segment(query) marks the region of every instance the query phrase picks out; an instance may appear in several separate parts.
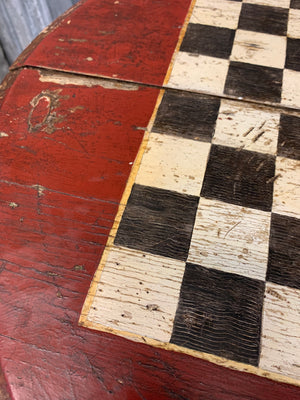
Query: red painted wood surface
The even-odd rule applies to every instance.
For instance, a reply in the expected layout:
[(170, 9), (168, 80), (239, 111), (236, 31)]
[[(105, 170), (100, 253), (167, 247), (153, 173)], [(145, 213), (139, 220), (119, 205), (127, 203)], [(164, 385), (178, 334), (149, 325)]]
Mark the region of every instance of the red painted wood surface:
[[(132, 127), (138, 123), (144, 126), (151, 113), (158, 92), (153, 88), (130, 92), (118, 91), (118, 101), (110, 103), (109, 98), (114, 99), (115, 91), (97, 87), (90, 88), (67, 85), (63, 87), (38, 81), (39, 71), (25, 71), (20, 74), (2, 102), (1, 113), (1, 130), (10, 135), (1, 138), (0, 220), (1, 224), (0, 247), (0, 307), (1, 313), (0, 336), (1, 362), (13, 400), (50, 399), (223, 399), (297, 399), (299, 394), (297, 388), (274, 382), (252, 375), (226, 369), (195, 358), (134, 343), (112, 335), (92, 331), (78, 326), (79, 314), (94, 272), (97, 265), (116, 211), (120, 193), (126, 180), (124, 163), (134, 158), (142, 133)], [(55, 133), (48, 133), (42, 130), (31, 132), (28, 123), (32, 98), (45, 90), (54, 91), (59, 90), (60, 102), (55, 110), (57, 116), (66, 115), (63, 125), (57, 124)], [(110, 176), (102, 182), (105, 189), (92, 178), (98, 176), (101, 163), (108, 162), (97, 155), (103, 147), (113, 149), (110, 157), (118, 155), (121, 174), (110, 168)], [(110, 121), (121, 121), (126, 130), (118, 130), (119, 123), (109, 137), (104, 134), (111, 124), (100, 125), (109, 119), (103, 112), (109, 109)], [(86, 108), (77, 114), (69, 112), (74, 96)], [(34, 114), (37, 122), (44, 116), (45, 107), (41, 105)], [(116, 136), (122, 144), (123, 153), (114, 152)], [(112, 186), (109, 182), (115, 175), (121, 177)], [(73, 168), (73, 180), (65, 179)], [(127, 99), (122, 107), (122, 95)], [(70, 125), (71, 131), (62, 128)], [(122, 136), (127, 130), (126, 141)], [(82, 151), (82, 145), (90, 151)], [(90, 164), (84, 161), (84, 157), (90, 160)]]
[[(297, 400), (300, 389), (252, 375), (227, 369), (183, 354), (157, 349), (112, 335), (86, 329), (78, 326), (79, 315), (93, 275), (99, 261), (134, 159), (158, 95), (158, 88), (140, 87), (136, 90), (106, 89), (100, 86), (92, 86), (41, 82), (39, 70), (24, 69), (10, 75), (0, 94), (0, 362), (12, 400), (55, 400), (134, 399), (273, 400)], [(106, 7), (99, 9), (98, 2), (90, 0), (86, 2), (56, 30), (49, 34), (33, 52), (25, 52), (24, 65), (41, 65), (46, 68), (62, 69), (89, 74), (117, 74), (118, 78), (161, 84), (167, 69), (189, 1), (184, 0), (172, 2), (172, 11), (169, 2), (131, 1), (128, 10), (120, 3), (122, 21), (112, 23), (111, 16), (118, 2), (100, 2)], [(57, 57), (53, 56), (54, 46), (62, 46)], [(125, 26), (130, 32), (127, 42), (123, 37)], [(85, 57), (95, 57), (96, 62), (83, 62)], [(82, 37), (90, 38), (88, 42), (73, 41)], [(4, 385), (0, 383), (5, 398)], [(99, 30), (106, 33), (99, 37)], [(59, 62), (67, 62), (63, 67)]]
[(36, 66), (54, 69), (114, 78), (157, 85), (162, 85), (178, 39), (182, 25), (185, 19), (191, 0), (175, 0), (171, 2), (164, 0), (132, 0), (128, 1), (96, 0), (88, 0), (69, 14), (59, 24), (55, 23), (53, 28), (47, 36), (43, 35), (37, 41), (37, 46), (33, 45), (20, 57), (15, 66)]

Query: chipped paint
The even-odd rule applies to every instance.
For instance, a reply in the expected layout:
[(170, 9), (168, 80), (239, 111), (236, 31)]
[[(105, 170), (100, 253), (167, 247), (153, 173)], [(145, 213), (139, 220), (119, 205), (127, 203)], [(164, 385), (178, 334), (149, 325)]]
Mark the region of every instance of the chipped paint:
[(53, 72), (45, 72), (39, 71), (40, 76), (39, 80), (42, 82), (54, 83), (62, 85), (72, 85), (89, 87), (98, 86), (102, 87), (105, 89), (119, 90), (128, 91), (135, 91), (139, 90), (139, 86), (135, 84), (126, 83), (107, 80), (108, 79), (95, 78), (84, 76)]

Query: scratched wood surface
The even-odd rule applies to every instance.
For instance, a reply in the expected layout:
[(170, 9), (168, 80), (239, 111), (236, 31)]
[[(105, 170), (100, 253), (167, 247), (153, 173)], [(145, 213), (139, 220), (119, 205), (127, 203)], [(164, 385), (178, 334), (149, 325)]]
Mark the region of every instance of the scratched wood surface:
[[(293, 143), (294, 132), (300, 121), (299, 113), (224, 99), (220, 100), (202, 95), (167, 90), (162, 92), (138, 170), (131, 175), (133, 182), (125, 209), (118, 217), (110, 241), (93, 282), (82, 312), (80, 323), (87, 327), (112, 332), (139, 341), (203, 357), (203, 352), (224, 358), (220, 362), (239, 361), (241, 369), (250, 370), (250, 365), (267, 371), (256, 370), (257, 374), (273, 373), (296, 384), (299, 378), (299, 369), (294, 358), (299, 357), (299, 338), (297, 334), (288, 337), (288, 345), (284, 346), (284, 332), (289, 324), (299, 330), (299, 325), (293, 313), (285, 319), (276, 319), (278, 309), (270, 308), (268, 295), (273, 282), (279, 285), (271, 292), (280, 298), (285, 296), (285, 304), (297, 304), (299, 292), (298, 270), (299, 266), (299, 245), (296, 239), (299, 235), (299, 161)], [(151, 303), (144, 296), (143, 288), (152, 287), (157, 278), (151, 263), (145, 260), (154, 256), (161, 256), (155, 260), (161, 271), (161, 285), (157, 284), (156, 300), (150, 295)], [(171, 267), (170, 260), (181, 270), (181, 282), (176, 281), (177, 289), (173, 292), (174, 282), (163, 272)], [(165, 308), (164, 295), (169, 290), (173, 308)], [(121, 288), (115, 286), (118, 280), (112, 278), (112, 271), (122, 279)], [(280, 238), (285, 242), (281, 243), (280, 256), (275, 244)], [(202, 103), (205, 103), (205, 118), (202, 117)], [(156, 329), (147, 329), (147, 316), (151, 326)], [(284, 130), (290, 132), (285, 140)], [(189, 127), (186, 131), (185, 119)], [(194, 138), (189, 134), (195, 131)]]
[(163, 0), (155, 2), (147, 0), (141, 5), (140, 0), (135, 0), (128, 2), (102, 0), (100, 7), (98, 0), (84, 0), (80, 8), (74, 7), (74, 12), (69, 12), (60, 22), (56, 21), (45, 37), (45, 33), (20, 56), (14, 66), (37, 66), (46, 68), (87, 74), (158, 85), (162, 85), (174, 51), (187, 12), (190, 5), (190, 0), (174, 0), (171, 7)]
[[(1, 239), (1, 315), (5, 315), (0, 325), (1, 364), (13, 399), (91, 399), (100, 397), (104, 399), (152, 399), (201, 398), (208, 398), (222, 400), (247, 398), (281, 400), (284, 395), (296, 400), (299, 392), (295, 387), (231, 369), (226, 369), (208, 361), (128, 341), (120, 337), (79, 327), (78, 323), (81, 307), (100, 256), (117, 208), (117, 202), (108, 202), (86, 196), (84, 191), (76, 194), (49, 188), (38, 184), (33, 175), (31, 184), (18, 182), (15, 177), (16, 170), (5, 157), (7, 168), (7, 178), (1, 179), (0, 202), (2, 230)], [(6, 91), (2, 92), (1, 118), (9, 118), (9, 103), (15, 101), (14, 93), (18, 91), (20, 79), (36, 80), (36, 84), (31, 86), (32, 92), (23, 94), (33, 99), (47, 84), (51, 90), (61, 88), (64, 95), (71, 90), (76, 96), (77, 90), (105, 90), (101, 85), (77, 86), (73, 77), (63, 80), (60, 74), (44, 82), (40, 80), (43, 74), (37, 71), (24, 71), (7, 80)], [(56, 136), (56, 132), (49, 134), (41, 129), (38, 133), (30, 133), (24, 114), (29, 115), (31, 108), (30, 101), (21, 106), (18, 113), (12, 114), (19, 133), (26, 132), (39, 141), (38, 134)], [(1, 138), (3, 148), (10, 148), (8, 135)], [(149, 302), (149, 312), (155, 312), (155, 303), (150, 294)], [(14, 156), (16, 161), (24, 156), (26, 161), (28, 151)], [(61, 102), (55, 110), (59, 116), (64, 107)], [(74, 114), (68, 113), (66, 120), (71, 122)], [(38, 151), (34, 159), (39, 160)], [(58, 141), (62, 140), (60, 131)], [(118, 121), (121, 114), (117, 111)]]
[[(61, 18), (22, 54), (0, 92), (0, 126), (1, 138), (0, 203), (2, 232), (0, 236), (0, 308), (5, 316), (0, 325), (1, 365), (13, 399), (188, 399), (230, 400), (235, 399), (299, 399), (297, 355), (296, 317), (299, 290), (297, 241), (299, 226), (295, 200), (299, 194), (295, 169), (298, 165), (296, 140), (300, 114), (283, 108), (268, 108), (201, 94), (167, 90), (123, 80), (161, 85), (173, 81), (178, 54), (198, 62), (206, 57), (179, 51), (181, 41), (177, 43), (190, 2), (177, 0), (172, 7), (166, 1), (123, 4), (103, 1), (101, 7), (93, 0), (88, 0)], [(262, 87), (257, 88), (255, 101), (262, 102), (292, 95), (288, 85), (293, 86), (293, 96), (286, 105), (293, 108), (297, 103), (297, 61), (290, 50), (287, 60), (289, 67), (282, 72), (294, 77), (281, 87), (277, 85), (278, 72), (250, 66), (274, 83), (267, 99)], [(230, 15), (212, 21), (219, 28), (236, 29), (245, 2), (230, 1)], [(223, 60), (206, 64), (207, 71), (222, 75)], [(211, 246), (215, 240), (222, 252), (227, 244), (233, 250), (218, 258)], [(182, 76), (194, 84), (198, 78), (184, 70)], [(248, 0), (247, 4), (265, 6), (264, 1)], [(239, 61), (232, 61), (232, 68), (239, 75)], [(212, 81), (212, 90), (221, 89), (220, 81)], [(280, 258), (276, 256), (276, 241), (281, 241)], [(87, 77), (99, 73), (114, 80)], [(218, 0), (215, 5), (225, 12), (224, 1)], [(297, 29), (295, 22), (288, 27), (296, 37)], [(232, 32), (226, 32), (227, 46), (231, 44)], [(168, 67), (175, 48), (174, 69)], [(214, 49), (219, 52), (222, 41), (217, 41)], [(198, 35), (198, 29), (190, 28), (186, 31)], [(198, 249), (207, 240), (207, 251)], [(278, 0), (272, 0), (272, 7), (278, 7)], [(295, 0), (292, 10), (300, 9)], [(269, 247), (264, 241), (269, 232)], [(291, 50), (296, 43), (288, 41)], [(179, 223), (173, 214), (181, 215)], [(218, 54), (228, 54), (228, 48)], [(287, 326), (292, 335), (286, 336)]]

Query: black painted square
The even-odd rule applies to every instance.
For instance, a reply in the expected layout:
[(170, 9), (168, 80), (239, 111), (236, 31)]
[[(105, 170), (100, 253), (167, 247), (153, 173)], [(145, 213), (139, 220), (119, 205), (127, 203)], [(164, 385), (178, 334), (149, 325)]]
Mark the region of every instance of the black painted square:
[(269, 256), (267, 274), (267, 280), (277, 284), (294, 288), (300, 289), (300, 220), (296, 218), (286, 216), (277, 214), (272, 214), (269, 248)]
[(166, 190), (138, 185), (134, 185), (119, 227), (115, 240), (115, 244), (163, 256), (174, 258), (181, 260), (186, 260), (188, 253), (194, 221), (198, 203), (198, 197), (190, 196)]
[(300, 71), (300, 39), (297, 39), (287, 38), (287, 42), (286, 59), (285, 67), (288, 69), (291, 69), (296, 71)]
[(281, 92), (283, 71), (279, 69), (237, 62), (230, 62), (229, 70), (227, 76), (224, 92), (229, 95), (240, 97), (245, 97), (251, 99), (269, 102), (279, 103), (281, 100)]
[(206, 25), (197, 24), (189, 23), (186, 33), (182, 42), (180, 50), (186, 52), (200, 54), (219, 58), (228, 59), (231, 53), (235, 32), (235, 31), (230, 29), (221, 27), (217, 27)]
[(278, 147), (277, 152), (279, 156), (300, 160), (300, 118), (295, 116), (285, 114), (281, 114), (280, 120), (280, 124), (278, 142)]
[(244, 3), (241, 10), (238, 28), (240, 29), (258, 32), (271, 34), (285, 36), (287, 32), (288, 16), (289, 10), (284, 8), (267, 6), (261, 5), (250, 4)]
[(154, 132), (170, 134), (196, 140), (210, 142), (213, 135), (220, 105), (220, 99), (199, 94), (169, 90), (168, 89), (165, 93), (159, 108), (153, 128)]
[(290, 8), (295, 9), (300, 9), (300, 0), (291, 0)]
[(273, 192), (273, 179), (275, 171), (275, 157), (271, 155), (252, 152), (244, 150), (238, 150), (233, 148), (213, 145), (210, 154), (202, 187), (201, 196), (210, 199), (215, 199), (229, 203), (251, 208), (259, 209), (265, 211), (271, 211)]
[(181, 289), (178, 309), (176, 314), (171, 342), (177, 345), (213, 354), (237, 361), (257, 366), (259, 357), (262, 310), (264, 291), (264, 282), (225, 272), (205, 268), (201, 266), (187, 263)]

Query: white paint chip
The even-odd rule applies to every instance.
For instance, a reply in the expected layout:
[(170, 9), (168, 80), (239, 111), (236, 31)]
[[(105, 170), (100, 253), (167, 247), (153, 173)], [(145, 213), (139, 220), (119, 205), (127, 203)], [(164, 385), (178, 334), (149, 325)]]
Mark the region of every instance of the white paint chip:
[(281, 157), (276, 157), (276, 171), (275, 175), (277, 178), (274, 182), (273, 206), (272, 208), (273, 212), (298, 218), (300, 217), (300, 161)]
[(238, 25), (239, 17), (242, 3), (224, 0), (214, 0), (214, 2), (210, 2), (206, 0), (197, 0), (191, 17), (190, 22), (218, 27), (223, 27), (231, 29), (236, 29)]
[(190, 247), (188, 259), (189, 262), (198, 264), (204, 267), (220, 270), (230, 273), (234, 273), (256, 279), (265, 280), (268, 257), (268, 241), (270, 226), (271, 213), (246, 208), (235, 205), (213, 200), (209, 200), (202, 197), (200, 200)]
[(284, 68), (286, 53), (286, 39), (285, 37), (256, 32), (247, 31), (238, 29), (236, 32), (231, 56), (230, 57), (231, 61), (235, 61), (270, 67), (277, 68)]
[(185, 266), (185, 262), (153, 255), (129, 249), (114, 247), (110, 251), (93, 301), (87, 317), (89, 321), (119, 330), (129, 332), (165, 342), (170, 340)]
[(210, 144), (162, 134), (151, 133), (148, 144), (142, 160), (140, 168), (136, 178), (136, 183), (148, 186), (152, 186), (187, 194), (199, 196), (200, 194), (208, 156), (210, 148)]
[(275, 155), (277, 151), (278, 132), (280, 117), (280, 112), (274, 111), (267, 111), (261, 108), (238, 102), (222, 99), (220, 107), (214, 136), (212, 142), (216, 144), (253, 151)]
[(172, 72), (167, 86), (169, 87), (188, 90), (194, 90), (212, 94), (222, 94), (224, 89), (227, 73), (229, 66), (229, 60), (220, 59), (201, 55), (190, 54), (185, 52), (179, 52), (176, 56)]
[(259, 367), (275, 373), (279, 373), (292, 378), (300, 379), (300, 336), (299, 338), (300, 326), (299, 318), (300, 312), (300, 290), (294, 289), (267, 282), (266, 285), (262, 329), (261, 354)]

